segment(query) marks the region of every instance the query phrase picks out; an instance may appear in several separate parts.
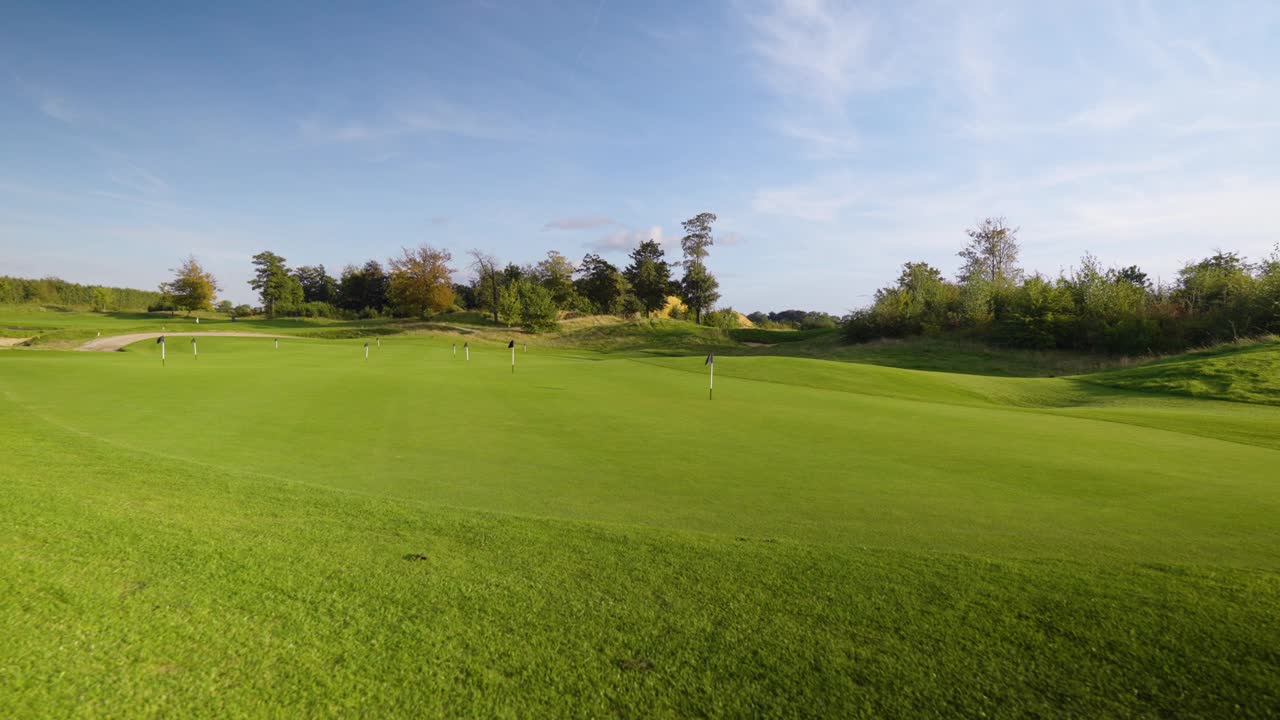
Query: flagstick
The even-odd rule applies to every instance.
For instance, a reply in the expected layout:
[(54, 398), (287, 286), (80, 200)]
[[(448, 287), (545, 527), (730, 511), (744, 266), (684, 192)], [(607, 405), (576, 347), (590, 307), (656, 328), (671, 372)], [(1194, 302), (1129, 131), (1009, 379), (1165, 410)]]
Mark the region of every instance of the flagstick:
[(515, 350), (513, 345), (511, 351), (511, 371), (514, 375), (515, 365)]
[(714, 363), (710, 364), (709, 387), (709, 400), (712, 400), (713, 389), (714, 385)]
[(167, 366), (166, 359), (166, 344), (162, 337), (161, 341), (162, 349), (162, 367)]
[(198, 361), (198, 349), (196, 339), (192, 338), (193, 357)]

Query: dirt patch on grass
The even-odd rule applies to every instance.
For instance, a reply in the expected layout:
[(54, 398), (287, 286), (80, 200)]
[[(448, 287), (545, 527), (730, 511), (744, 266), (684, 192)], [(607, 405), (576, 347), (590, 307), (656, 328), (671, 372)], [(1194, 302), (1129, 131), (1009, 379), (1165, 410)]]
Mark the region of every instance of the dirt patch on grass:
[(256, 338), (287, 338), (292, 336), (245, 332), (206, 332), (202, 333), (184, 332), (163, 333), (159, 332), (150, 332), (146, 333), (135, 333), (108, 337), (96, 338), (81, 345), (76, 349), (82, 351), (116, 351), (134, 343), (161, 337), (233, 337)]
[(31, 339), (32, 338), (20, 338), (0, 337), (0, 347), (11, 347), (19, 345)]

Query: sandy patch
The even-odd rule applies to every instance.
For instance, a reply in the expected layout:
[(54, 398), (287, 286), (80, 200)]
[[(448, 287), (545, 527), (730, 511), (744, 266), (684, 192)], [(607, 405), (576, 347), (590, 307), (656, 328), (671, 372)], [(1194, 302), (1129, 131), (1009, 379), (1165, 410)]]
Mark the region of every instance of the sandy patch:
[(145, 340), (153, 340), (162, 336), (169, 337), (234, 337), (257, 338), (285, 338), (291, 336), (246, 332), (206, 332), (202, 333), (184, 332), (169, 332), (163, 333), (155, 332), (153, 333), (137, 333), (106, 337), (96, 338), (80, 346), (76, 350), (85, 351), (117, 351), (128, 345)]

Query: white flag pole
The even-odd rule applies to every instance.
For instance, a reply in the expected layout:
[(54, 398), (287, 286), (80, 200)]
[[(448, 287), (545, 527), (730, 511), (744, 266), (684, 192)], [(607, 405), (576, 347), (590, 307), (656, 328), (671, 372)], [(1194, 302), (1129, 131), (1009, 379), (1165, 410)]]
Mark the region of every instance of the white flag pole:
[(162, 366), (166, 366), (166, 344), (164, 339), (162, 336), (160, 343), (162, 347)]
[(712, 362), (710, 366), (709, 385), (709, 400), (712, 399), (714, 383), (714, 362)]
[(279, 339), (277, 338), (275, 339), (274, 340), (274, 349), (278, 350), (279, 344)]
[(367, 362), (368, 359), (369, 353), (369, 343), (366, 342), (364, 346), (364, 358)]
[(465, 358), (468, 362), (469, 360), (469, 343), (465, 343), (464, 345), (465, 354)]
[(456, 352), (457, 348), (456, 343), (453, 343), (452, 348), (452, 353), (455, 358), (456, 356)]
[(195, 357), (198, 361), (198, 350), (196, 338), (192, 338), (193, 357)]
[(515, 349), (513, 344), (511, 350), (511, 371), (514, 375), (515, 365)]

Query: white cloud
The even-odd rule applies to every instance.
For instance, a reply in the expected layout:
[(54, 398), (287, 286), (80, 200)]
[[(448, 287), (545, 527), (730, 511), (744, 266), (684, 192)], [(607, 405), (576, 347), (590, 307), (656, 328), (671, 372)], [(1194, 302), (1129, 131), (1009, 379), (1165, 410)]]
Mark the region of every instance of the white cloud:
[(578, 230), (591, 229), (618, 224), (614, 219), (603, 216), (580, 216), (578, 217), (568, 217), (551, 220), (544, 225), (543, 230)]
[(662, 245), (668, 243), (661, 226), (652, 226), (646, 229), (620, 231), (604, 236), (586, 244), (589, 249), (604, 253), (628, 252), (646, 240), (653, 240)]

